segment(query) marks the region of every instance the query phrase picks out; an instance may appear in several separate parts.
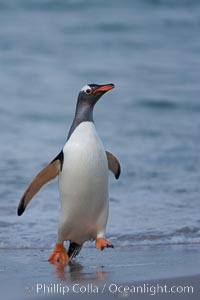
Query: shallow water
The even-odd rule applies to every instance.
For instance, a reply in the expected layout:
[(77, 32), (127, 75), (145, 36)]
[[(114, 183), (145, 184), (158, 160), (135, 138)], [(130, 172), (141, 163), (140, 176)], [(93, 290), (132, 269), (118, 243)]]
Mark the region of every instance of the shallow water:
[(106, 148), (119, 157), (122, 167), (122, 174), (118, 183), (110, 175), (110, 213), (107, 234), (115, 245), (183, 244), (200, 243), (200, 203), (199, 199), (200, 159), (199, 131), (200, 127), (200, 87), (199, 83), (200, 73), (199, 53), (200, 49), (200, 2), (195, 0), (153, 1), (82, 1), (51, 1), (19, 0), (13, 1), (1, 0), (0, 7), (0, 125), (1, 130), (0, 165), (1, 174), (0, 183), (0, 248), (35, 248), (52, 247), (56, 239), (59, 210), (59, 196), (56, 182), (51, 183), (36, 196), (22, 217), (16, 217), (16, 208), (24, 189), (35, 174), (58, 153), (64, 144), (73, 116), (77, 94), (85, 83), (115, 83), (116, 88), (101, 99), (95, 110), (95, 123)]

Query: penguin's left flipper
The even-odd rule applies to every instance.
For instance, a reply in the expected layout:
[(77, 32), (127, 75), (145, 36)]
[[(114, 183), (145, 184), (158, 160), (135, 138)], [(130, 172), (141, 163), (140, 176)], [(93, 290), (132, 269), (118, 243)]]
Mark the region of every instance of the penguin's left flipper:
[(117, 158), (111, 153), (107, 151), (106, 150), (106, 154), (108, 162), (108, 166), (109, 170), (113, 173), (116, 179), (118, 179), (121, 173), (121, 167), (119, 162)]
[(21, 216), (25, 210), (27, 208), (26, 207), (33, 197), (45, 184), (56, 177), (59, 173), (61, 169), (61, 162), (59, 159), (55, 159), (57, 160), (54, 160), (41, 170), (37, 175), (32, 181), (29, 185), (27, 189), (25, 191), (18, 206), (18, 211), (17, 209), (18, 216)]

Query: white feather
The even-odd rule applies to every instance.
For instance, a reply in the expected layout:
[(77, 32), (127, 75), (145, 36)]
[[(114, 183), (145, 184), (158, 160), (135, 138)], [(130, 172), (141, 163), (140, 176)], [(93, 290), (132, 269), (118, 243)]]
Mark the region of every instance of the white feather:
[(86, 85), (80, 90), (85, 92), (87, 90), (91, 90), (91, 87), (88, 85)]
[(75, 130), (63, 148), (64, 156), (64, 160), (62, 172), (60, 173), (59, 182), (61, 201), (61, 217), (59, 229), (59, 242), (63, 242), (65, 240), (70, 240), (80, 244), (87, 240), (94, 239), (98, 236), (103, 236), (107, 222), (109, 206), (108, 199), (108, 165), (106, 155), (101, 141), (92, 122), (82, 122)]

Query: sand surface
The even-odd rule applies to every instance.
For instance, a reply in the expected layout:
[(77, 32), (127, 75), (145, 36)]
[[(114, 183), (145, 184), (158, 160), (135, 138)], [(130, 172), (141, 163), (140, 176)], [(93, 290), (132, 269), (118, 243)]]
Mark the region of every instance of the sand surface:
[[(77, 259), (67, 267), (63, 268), (50, 265), (47, 261), (50, 249), (0, 249), (0, 282), (1, 294), (7, 297), (5, 299), (34, 299), (38, 298), (47, 299), (52, 297), (52, 299), (77, 298), (82, 298), (90, 296), (100, 298), (104, 296), (111, 300), (115, 297), (131, 297), (143, 299), (154, 296), (160, 299), (175, 299), (179, 297), (182, 299), (199, 299), (200, 295), (200, 254), (198, 245), (187, 246), (183, 245), (170, 246), (158, 246), (124, 247), (112, 249), (106, 249), (103, 253), (93, 248), (85, 248)], [(171, 286), (180, 286), (182, 285), (192, 287), (189, 292), (180, 290), (176, 293), (170, 292)], [(139, 292), (134, 292), (133, 287), (142, 286)], [(162, 292), (166, 284), (168, 293)], [(144, 295), (144, 288), (146, 292)]]

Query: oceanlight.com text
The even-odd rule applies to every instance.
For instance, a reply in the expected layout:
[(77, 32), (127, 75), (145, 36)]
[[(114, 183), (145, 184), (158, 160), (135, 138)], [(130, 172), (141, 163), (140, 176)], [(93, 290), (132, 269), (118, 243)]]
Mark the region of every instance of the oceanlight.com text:
[(54, 284), (55, 283), (49, 284), (45, 284), (39, 283), (34, 286), (32, 285), (27, 285), (26, 290), (29, 293), (33, 293), (47, 295), (53, 294), (54, 295), (65, 295), (69, 293), (80, 294), (101, 294), (105, 293), (118, 294), (128, 295), (133, 294), (137, 295), (138, 294), (148, 294), (152, 296), (160, 294), (194, 294), (194, 287), (191, 285), (177, 285), (157, 284), (153, 284), (147, 283), (135, 285), (128, 285), (124, 284), (124, 285), (114, 283), (110, 284), (99, 285), (91, 284), (81, 284), (77, 283), (72, 285)]

